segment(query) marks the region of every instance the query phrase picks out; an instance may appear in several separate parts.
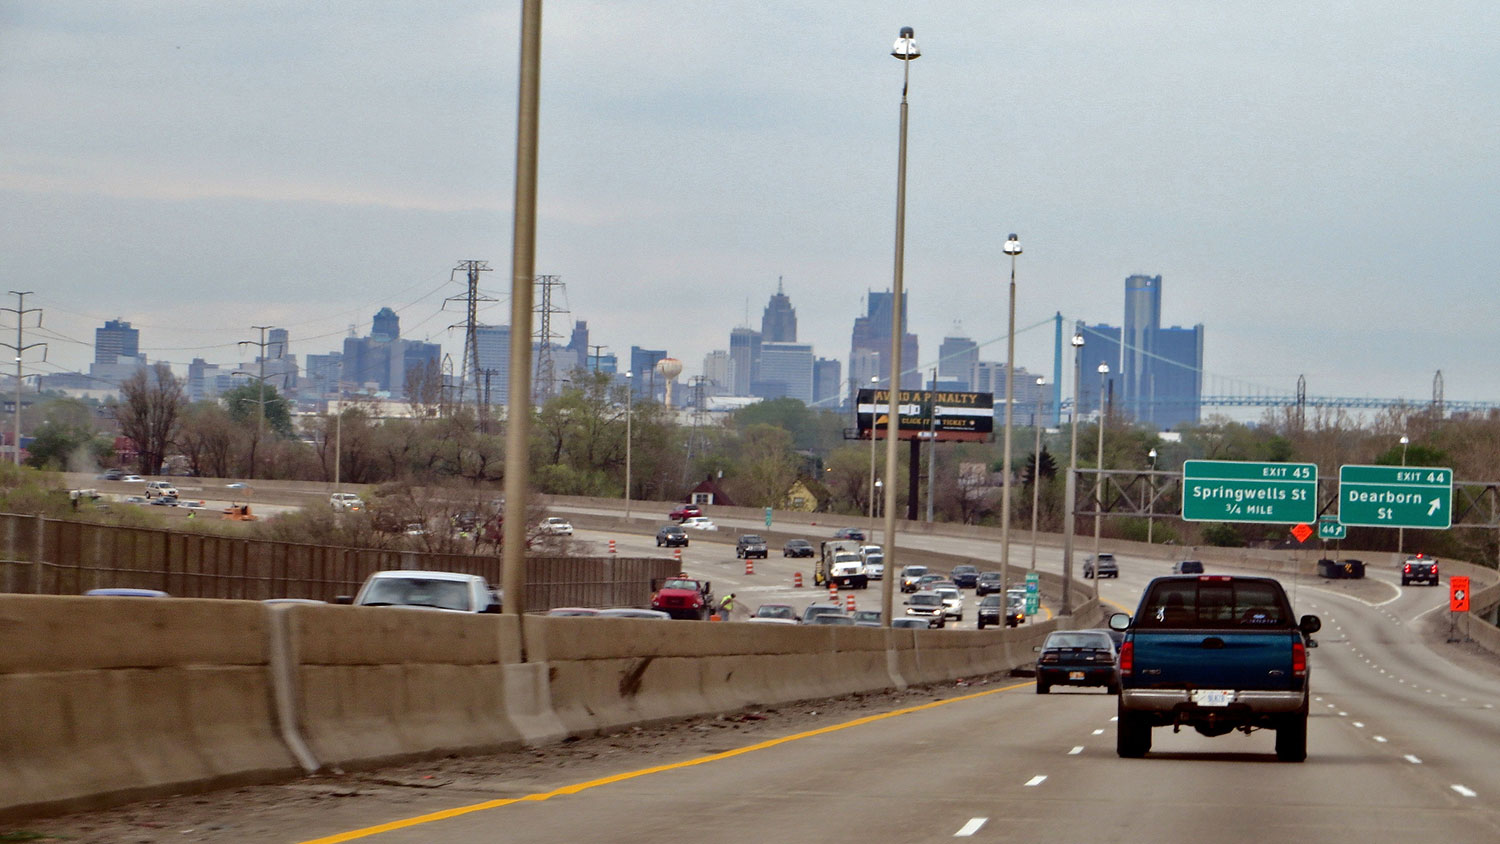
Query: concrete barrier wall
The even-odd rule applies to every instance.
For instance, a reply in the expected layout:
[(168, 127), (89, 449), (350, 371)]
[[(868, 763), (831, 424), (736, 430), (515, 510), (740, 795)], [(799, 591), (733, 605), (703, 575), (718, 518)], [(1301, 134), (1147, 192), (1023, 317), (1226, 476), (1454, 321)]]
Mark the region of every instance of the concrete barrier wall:
[(0, 598), (0, 756), (0, 808), (30, 806), (33, 811), (89, 807), (178, 790), (277, 779), (300, 771), (296, 762), (278, 738), (269, 682), (265, 610), (258, 604), (202, 600), (156, 601), (143, 599), (4, 596)]

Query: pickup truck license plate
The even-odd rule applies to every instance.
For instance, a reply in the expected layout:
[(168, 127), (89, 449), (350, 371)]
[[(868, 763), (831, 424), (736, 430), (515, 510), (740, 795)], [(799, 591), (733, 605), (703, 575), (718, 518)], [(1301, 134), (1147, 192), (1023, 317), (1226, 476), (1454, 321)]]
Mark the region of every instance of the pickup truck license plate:
[(1223, 707), (1229, 705), (1233, 697), (1233, 692), (1225, 690), (1195, 690), (1192, 694), (1193, 703), (1200, 706), (1209, 707)]
[(1085, 677), (1085, 673), (1082, 671), (1069, 671), (1069, 680), (1083, 680)]

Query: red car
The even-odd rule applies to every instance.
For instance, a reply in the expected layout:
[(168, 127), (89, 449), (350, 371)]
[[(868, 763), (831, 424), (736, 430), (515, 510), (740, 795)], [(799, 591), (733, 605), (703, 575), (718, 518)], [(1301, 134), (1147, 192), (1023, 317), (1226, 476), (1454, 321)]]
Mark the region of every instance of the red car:
[(678, 521), (682, 521), (688, 518), (702, 516), (703, 514), (700, 507), (695, 504), (685, 504), (679, 506), (669, 513), (669, 518)]

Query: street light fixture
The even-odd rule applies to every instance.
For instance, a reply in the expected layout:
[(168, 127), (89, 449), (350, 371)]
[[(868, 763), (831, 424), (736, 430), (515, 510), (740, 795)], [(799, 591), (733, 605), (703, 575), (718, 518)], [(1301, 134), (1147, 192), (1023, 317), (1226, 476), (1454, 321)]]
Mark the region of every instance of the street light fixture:
[[(878, 495), (883, 486), (883, 479), (877, 479), (874, 484), (877, 494)], [(875, 539), (872, 533), (869, 540), (873, 545)]]
[[(888, 389), (890, 411), (887, 427), (885, 476), (895, 478), (897, 469), (897, 445), (892, 426), (899, 428), (898, 409), (904, 328), (902, 319), (904, 298), (903, 285), (908, 104), (907, 99), (911, 61), (920, 56), (912, 27), (902, 27), (891, 54), (903, 64), (903, 83), (900, 106), (896, 215), (892, 300), (890, 378)], [(899, 572), (895, 534), (895, 505), (896, 483), (885, 489), (883, 538), (886, 571)], [(892, 624), (894, 601), (893, 576), (882, 579), (882, 624), (888, 627)]]
[(1148, 501), (1148, 545), (1153, 544), (1154, 514), (1155, 480), (1156, 463), (1158, 456), (1157, 450), (1153, 448), (1148, 452), (1151, 473), (1149, 477), (1150, 489), (1150, 497)]
[(1007, 595), (1008, 587), (1009, 551), (1011, 512), (1013, 408), (1014, 404), (1014, 346), (1016, 291), (1015, 271), (1017, 258), (1023, 251), (1016, 234), (1011, 233), (1002, 250), (1011, 258), (1009, 290), (1007, 353), (1002, 476), (1002, 525), (1001, 566), (1002, 581), (1001, 596)]
[(1070, 439), (1070, 460), (1069, 469), (1065, 482), (1065, 497), (1066, 503), (1064, 531), (1063, 565), (1064, 569), (1060, 613), (1064, 615), (1072, 615), (1071, 592), (1074, 537), (1076, 521), (1077, 432), (1079, 415), (1081, 368), (1081, 348), (1085, 345), (1082, 333), (1075, 333), (1071, 340), (1074, 351), (1074, 394), (1073, 398)]
[(1037, 551), (1039, 496), (1041, 438), (1041, 420), (1044, 378), (1038, 376), (1036, 380), (1037, 394), (1037, 404), (1033, 419), (1035, 438), (1033, 461), (1033, 475), (1032, 479), (1033, 493), (1031, 528), (1031, 543), (1030, 570), (1035, 572), (1037, 563)]
[[(1405, 467), (1407, 463), (1407, 449), (1409, 442), (1409, 437), (1403, 434), (1399, 441), (1402, 447), (1402, 467)], [(1404, 552), (1404, 527), (1398, 527), (1398, 556)]]
[(1100, 363), (1097, 370), (1100, 375), (1099, 412), (1097, 458), (1097, 468), (1095, 489), (1094, 560), (1093, 576), (1095, 581), (1095, 590), (1097, 598), (1099, 583), (1099, 562), (1103, 499), (1103, 486), (1105, 482), (1104, 467), (1104, 434), (1106, 419), (1105, 393), (1107, 377), (1110, 371), (1108, 363)]

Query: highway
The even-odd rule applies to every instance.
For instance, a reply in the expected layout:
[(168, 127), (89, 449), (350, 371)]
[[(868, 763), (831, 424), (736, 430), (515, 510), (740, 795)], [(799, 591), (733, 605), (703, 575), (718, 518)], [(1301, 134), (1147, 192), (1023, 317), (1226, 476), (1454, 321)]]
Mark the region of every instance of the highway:
[[(1446, 606), (1446, 589), (1395, 586), (1395, 574), (1374, 570), (1366, 582), (1285, 581), (1298, 612), (1319, 613), (1326, 625), (1312, 654), (1314, 695), (1306, 763), (1277, 763), (1270, 732), (1210, 738), (1158, 728), (1152, 753), (1142, 760), (1119, 759), (1114, 752), (1115, 699), (1097, 690), (1058, 690), (1041, 697), (1026, 678), (913, 711), (899, 710), (707, 756), (621, 758), (611, 775), (573, 782), (547, 782), (530, 791), (500, 785), (489, 799), (427, 808), (434, 816), (392, 814), (367, 819), (377, 826), (329, 828), (325, 821), (309, 817), (310, 841), (448, 842), (607, 842), (697, 838), (719, 842), (797, 841), (924, 842), (946, 841), (1113, 842), (1415, 841), (1492, 842), (1500, 838), (1500, 769), (1493, 764), (1493, 748), (1500, 745), (1500, 678), (1491, 661), (1438, 656), (1443, 644), (1421, 634), (1422, 623)], [(1165, 573), (1164, 563), (1121, 557), (1121, 581), (1104, 589), (1130, 604), (1150, 577)]]

